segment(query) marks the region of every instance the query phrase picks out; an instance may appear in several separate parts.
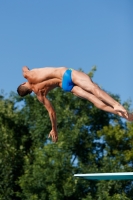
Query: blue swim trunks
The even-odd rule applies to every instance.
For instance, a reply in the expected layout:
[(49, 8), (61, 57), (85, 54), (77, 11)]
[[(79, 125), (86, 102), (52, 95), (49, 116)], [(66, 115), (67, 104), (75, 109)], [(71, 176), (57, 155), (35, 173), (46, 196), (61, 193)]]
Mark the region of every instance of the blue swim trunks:
[(74, 86), (74, 82), (73, 84), (71, 76), (72, 71), (73, 70), (69, 68), (69, 69), (66, 70), (63, 76), (62, 81), (62, 89), (67, 92), (70, 92)]

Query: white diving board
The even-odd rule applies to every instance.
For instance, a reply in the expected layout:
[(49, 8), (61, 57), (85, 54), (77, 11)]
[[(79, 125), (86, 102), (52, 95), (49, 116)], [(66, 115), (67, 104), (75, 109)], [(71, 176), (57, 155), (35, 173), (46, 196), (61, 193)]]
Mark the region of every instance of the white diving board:
[(78, 177), (90, 180), (132, 180), (133, 178), (133, 172), (120, 172), (116, 173), (96, 173), (90, 174), (92, 173), (88, 174), (74, 174), (75, 177)]

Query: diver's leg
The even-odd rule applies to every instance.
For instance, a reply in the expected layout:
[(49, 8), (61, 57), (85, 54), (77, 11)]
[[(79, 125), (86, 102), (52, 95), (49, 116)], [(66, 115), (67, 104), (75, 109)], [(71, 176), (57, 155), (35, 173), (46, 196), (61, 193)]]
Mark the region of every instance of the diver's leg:
[[(128, 120), (129, 120), (129, 117), (127, 117), (122, 113), (124, 112), (113, 110), (115, 109), (106, 103), (100, 100), (95, 96), (91, 93), (88, 92), (77, 86), (74, 86), (72, 90), (71, 91), (74, 95), (78, 96), (78, 97), (86, 99), (91, 102), (98, 108), (105, 111), (115, 114), (116, 114)], [(132, 118), (130, 116), (130, 121), (133, 121), (133, 115)]]
[(108, 104), (112, 107), (113, 107), (115, 111), (119, 112), (119, 111), (124, 113), (125, 117), (129, 117), (127, 116), (127, 112), (125, 108), (109, 95), (104, 91), (96, 84), (94, 83), (88, 75), (84, 73), (79, 71), (73, 70), (72, 73), (72, 79), (74, 83), (74, 84), (91, 93), (94, 94), (93, 99), (95, 95), (99, 100), (100, 100)]

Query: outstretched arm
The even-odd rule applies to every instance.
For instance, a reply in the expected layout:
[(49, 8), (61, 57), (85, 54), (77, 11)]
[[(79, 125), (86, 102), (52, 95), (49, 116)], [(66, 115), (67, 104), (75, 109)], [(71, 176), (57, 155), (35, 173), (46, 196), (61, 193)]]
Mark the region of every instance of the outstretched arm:
[(43, 104), (47, 110), (49, 114), (49, 116), (51, 121), (52, 129), (50, 132), (49, 137), (52, 137), (52, 141), (55, 142), (59, 141), (58, 140), (57, 126), (56, 113), (52, 105), (48, 99), (44, 95), (40, 93), (41, 94), (37, 95), (38, 100), (42, 103), (43, 103)]

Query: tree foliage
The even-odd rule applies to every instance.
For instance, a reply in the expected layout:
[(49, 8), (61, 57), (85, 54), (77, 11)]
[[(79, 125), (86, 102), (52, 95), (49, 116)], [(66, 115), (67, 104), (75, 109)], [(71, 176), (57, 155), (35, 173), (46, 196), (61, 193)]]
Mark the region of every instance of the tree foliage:
[[(108, 200), (121, 199), (126, 200), (133, 199), (133, 188), (131, 180), (125, 181), (91, 181), (73, 177), (75, 173), (121, 172), (132, 171), (133, 165), (133, 124), (121, 119), (117, 116), (100, 110), (95, 107), (89, 102), (85, 100), (77, 98), (70, 93), (65, 93), (60, 89), (55, 89), (49, 93), (48, 97), (51, 101), (56, 110), (57, 116), (59, 139), (58, 143), (52, 143), (48, 136), (51, 129), (51, 125), (47, 111), (43, 107), (38, 101), (34, 95), (30, 95), (23, 99), (19, 97), (14, 93), (7, 99), (1, 96), (0, 101), (0, 181), (0, 199), (5, 200), (11, 199), (20, 200), (79, 200), (100, 200), (104, 199)], [(111, 95), (115, 98), (120, 101), (119, 95)], [(95, 68), (89, 74), (92, 78)], [(129, 106), (128, 102), (125, 102), (125, 106)]]

